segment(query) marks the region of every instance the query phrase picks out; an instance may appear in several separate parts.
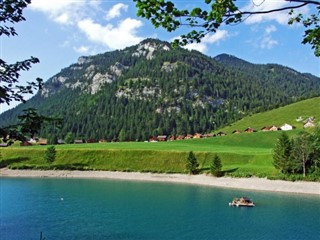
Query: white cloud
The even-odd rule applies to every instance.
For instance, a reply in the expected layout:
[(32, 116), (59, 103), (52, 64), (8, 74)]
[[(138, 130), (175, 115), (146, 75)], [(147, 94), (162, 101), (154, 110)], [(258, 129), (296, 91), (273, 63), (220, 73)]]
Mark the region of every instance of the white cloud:
[(203, 43), (192, 43), (185, 46), (186, 49), (191, 50), (196, 50), (203, 53), (207, 52), (208, 48), (206, 44), (202, 42)]
[(203, 38), (203, 42), (205, 43), (214, 44), (214, 43), (219, 44), (219, 42), (226, 39), (229, 35), (228, 31), (224, 30), (217, 30), (216, 32), (212, 34), (208, 34)]
[(138, 20), (129, 18), (125, 19), (120, 22), (118, 26), (113, 26), (112, 24), (108, 24), (104, 26), (98, 23), (95, 23), (92, 19), (88, 18), (78, 22), (78, 26), (81, 31), (86, 34), (86, 35), (90, 41), (104, 45), (111, 49), (121, 49), (125, 47), (130, 46), (137, 43), (143, 39), (136, 35), (136, 30), (142, 26), (142, 22)]
[(264, 31), (264, 35), (263, 35), (261, 40), (260, 41), (260, 48), (265, 49), (271, 49), (275, 46), (278, 45), (278, 41), (273, 39), (271, 35), (272, 33), (277, 31), (277, 28), (273, 25), (269, 25), (271, 26), (267, 26)]
[(74, 47), (73, 49), (78, 53), (83, 54), (87, 54), (89, 51), (89, 47), (87, 46), (81, 46), (79, 47)]
[(276, 31), (278, 29), (273, 25), (269, 25), (271, 26), (266, 27), (265, 32), (267, 34), (271, 34), (271, 33)]
[[(225, 30), (217, 30), (216, 32), (211, 34), (207, 34), (201, 41), (200, 43), (192, 43), (185, 46), (185, 48), (191, 50), (195, 50), (199, 51), (203, 53), (206, 53), (208, 49), (208, 45), (213, 44), (217, 44), (217, 45), (231, 35)], [(171, 40), (173, 41), (174, 39), (178, 39), (176, 38), (175, 38)]]
[(266, 35), (265, 37), (264, 35), (260, 42), (260, 48), (265, 49), (271, 49), (276, 45), (278, 45), (278, 41), (277, 41), (273, 39), (272, 38), (270, 35)]
[(279, 42), (273, 38), (272, 33), (276, 32), (277, 30), (277, 28), (273, 25), (269, 25), (271, 26), (267, 26), (263, 31), (264, 31), (262, 35), (263, 36), (258, 37), (255, 41), (251, 40), (247, 42), (250, 43), (256, 48), (265, 49), (271, 49), (277, 45), (279, 44)]
[[(103, 1), (99, 0), (49, 0), (32, 0), (31, 10), (44, 13), (49, 19), (61, 25), (74, 27), (92, 43), (112, 49), (120, 49), (140, 42), (144, 38), (137, 36), (137, 31), (142, 25), (142, 21), (130, 18), (126, 18), (121, 20), (116, 23), (112, 23), (110, 20), (121, 15), (121, 11), (127, 11), (129, 6), (121, 3), (116, 4), (107, 12), (106, 19), (99, 15), (104, 12), (100, 5)], [(84, 53), (90, 50), (83, 47), (77, 48), (72, 48), (77, 52)], [(69, 28), (74, 33), (74, 28)], [(106, 24), (101, 22), (107, 20)]]
[(121, 10), (126, 11), (128, 10), (128, 5), (122, 4), (123, 3), (119, 3), (115, 5), (107, 12), (106, 19), (109, 20), (110, 20), (116, 17), (118, 17), (122, 14), (120, 12)]
[(49, 18), (58, 23), (66, 25), (74, 24), (83, 14), (84, 13), (83, 9), (86, 9), (85, 6), (88, 2), (86, 0), (82, 1), (76, 1), (56, 0), (52, 1), (44, 0), (32, 0), (30, 7), (31, 10), (42, 12), (48, 16)]
[[(250, 11), (269, 11), (269, 10), (282, 8), (291, 4), (287, 1), (264, 0), (251, 0), (253, 1), (249, 1), (248, 5), (241, 9), (241, 12)], [(272, 21), (272, 20), (276, 21), (280, 24), (287, 24), (289, 18), (288, 11), (280, 11), (282, 12), (277, 12), (265, 14), (257, 14), (253, 15), (246, 19), (245, 23), (249, 24), (253, 24), (258, 23), (265, 21)]]

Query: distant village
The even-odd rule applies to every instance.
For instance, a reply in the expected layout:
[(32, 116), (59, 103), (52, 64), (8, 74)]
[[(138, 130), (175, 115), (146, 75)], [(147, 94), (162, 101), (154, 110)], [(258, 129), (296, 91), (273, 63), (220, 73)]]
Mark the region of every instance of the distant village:
[[(153, 136), (149, 138), (149, 142), (166, 141), (180, 140), (189, 139), (194, 139), (205, 138), (221, 136), (225, 136), (228, 134), (222, 131), (217, 133), (205, 134), (197, 133), (193, 135), (189, 134), (185, 136), (183, 135), (178, 135), (177, 137), (173, 136), (168, 136), (164, 135), (158, 136)], [(296, 127), (292, 125), (286, 123), (279, 127), (278, 127), (274, 125), (270, 127), (266, 126), (263, 127), (259, 130), (254, 129), (250, 127), (247, 128), (242, 131), (238, 129), (234, 130), (231, 134), (251, 133), (261, 131), (259, 132), (278, 131), (289, 131), (295, 129)], [(315, 126), (315, 119), (314, 117), (310, 117), (305, 121), (304, 122), (304, 128), (316, 127)], [(297, 121), (301, 121), (298, 118)]]
[[(225, 136), (228, 134), (221, 131), (217, 133), (203, 134), (199, 133), (183, 135), (174, 136), (174, 135), (169, 136), (165, 135), (151, 136), (144, 142), (156, 142), (173, 141), (177, 140), (198, 139), (203, 138), (218, 137)], [(243, 130), (235, 129), (231, 134), (251, 133), (258, 132), (258, 131), (262, 132), (277, 131), (289, 131), (295, 129), (296, 127), (292, 125), (286, 123), (279, 127), (274, 125), (270, 127), (265, 126), (258, 130), (253, 128), (249, 127)], [(20, 144), (22, 146), (30, 146), (34, 144), (41, 145), (48, 145), (48, 140), (42, 138), (36, 139), (31, 139)], [(306, 128), (315, 127), (315, 117), (308, 117), (305, 121), (300, 117), (295, 120), (298, 122), (303, 122), (303, 127)], [(72, 142), (75, 144), (92, 143), (103, 143), (108, 141), (104, 139), (97, 140), (95, 139), (76, 139)], [(58, 139), (57, 144), (65, 144), (65, 141), (61, 139)], [(4, 147), (8, 145), (2, 144), (0, 142), (0, 147)], [(118, 142), (116, 139), (110, 142)]]

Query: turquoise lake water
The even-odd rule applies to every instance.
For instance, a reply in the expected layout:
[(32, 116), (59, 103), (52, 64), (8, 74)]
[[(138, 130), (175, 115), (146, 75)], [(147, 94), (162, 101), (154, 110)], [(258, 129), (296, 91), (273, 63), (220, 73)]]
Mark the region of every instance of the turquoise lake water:
[[(0, 204), (0, 240), (13, 240), (17, 239), (30, 240), (39, 239), (41, 231), (46, 240), (71, 239), (108, 239), (112, 240), (123, 239), (234, 239), (274, 239), (307, 240), (320, 239), (320, 196), (287, 194), (253, 191), (234, 190), (190, 185), (162, 183), (135, 182), (112, 180), (58, 179), (34, 179), (0, 178)], [(245, 208), (229, 207), (228, 203), (234, 197), (249, 196), (257, 203), (255, 208)]]

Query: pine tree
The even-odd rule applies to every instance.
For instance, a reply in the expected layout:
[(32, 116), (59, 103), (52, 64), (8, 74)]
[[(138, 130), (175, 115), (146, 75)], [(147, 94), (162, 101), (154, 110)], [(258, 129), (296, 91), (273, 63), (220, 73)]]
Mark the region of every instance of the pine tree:
[(68, 132), (65, 137), (65, 141), (68, 145), (69, 144), (73, 143), (74, 139), (72, 133), (73, 132)]
[(290, 160), (292, 152), (292, 144), (287, 133), (283, 132), (280, 136), (273, 151), (273, 165), (283, 173), (288, 173), (290, 170), (291, 166)]
[(50, 146), (50, 148), (49, 146), (45, 152), (45, 154), (44, 158), (47, 163), (50, 164), (54, 162), (56, 157), (56, 150), (54, 146)]
[(211, 174), (217, 177), (221, 176), (222, 175), (221, 168), (222, 170), (222, 165), (220, 157), (216, 154), (213, 159), (210, 167)]
[(191, 151), (190, 150), (186, 163), (186, 170), (191, 174), (196, 174), (198, 170), (199, 169), (197, 169), (199, 165), (197, 161), (197, 159), (193, 152)]
[(126, 134), (124, 128), (122, 128), (120, 132), (118, 137), (119, 141), (124, 142), (122, 141), (126, 141)]

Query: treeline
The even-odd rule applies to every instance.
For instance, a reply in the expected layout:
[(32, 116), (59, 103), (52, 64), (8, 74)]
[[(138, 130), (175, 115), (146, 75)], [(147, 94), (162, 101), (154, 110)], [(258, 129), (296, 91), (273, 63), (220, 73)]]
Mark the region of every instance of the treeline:
[[(43, 115), (64, 118), (61, 129), (51, 125), (44, 127), (40, 133), (41, 137), (48, 138), (54, 135), (62, 139), (71, 132), (74, 138), (117, 140), (124, 141), (143, 141), (154, 135), (181, 135), (210, 132), (236, 121), (247, 115), (271, 109), (304, 99), (319, 95), (320, 89), (320, 80), (315, 77), (308, 78), (306, 75), (288, 71), (288, 68), (277, 66), (276, 71), (269, 68), (261, 69), (261, 74), (251, 74), (251, 68), (244, 67), (237, 69), (195, 51), (181, 49), (166, 51), (160, 49), (154, 52), (154, 57), (147, 61), (145, 56), (135, 56), (134, 54), (138, 47), (134, 46), (126, 49), (84, 58), (83, 62), (72, 65), (64, 69), (47, 82), (45, 87), (51, 93), (46, 97), (38, 94), (25, 104), (5, 113), (1, 117), (1, 124), (6, 125), (12, 124), (16, 116), (21, 112), (22, 108), (35, 107)], [(122, 64), (122, 72), (111, 82), (105, 83), (94, 95), (89, 91), (96, 73), (107, 74), (116, 63)], [(157, 44), (169, 46), (168, 43), (155, 40), (147, 40), (143, 43)], [(60, 77), (66, 81), (64, 82), (54, 80)]]
[(273, 156), (274, 161), (273, 162), (274, 166), (282, 173), (287, 175), (296, 174), (301, 174), (305, 177), (308, 175), (320, 176), (320, 125), (311, 132), (304, 131), (300, 133), (291, 140), (286, 132), (282, 132), (281, 136), (280, 136), (274, 149)]

